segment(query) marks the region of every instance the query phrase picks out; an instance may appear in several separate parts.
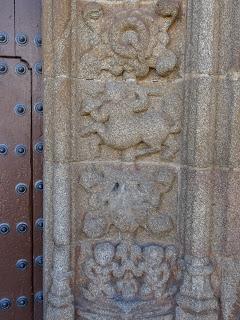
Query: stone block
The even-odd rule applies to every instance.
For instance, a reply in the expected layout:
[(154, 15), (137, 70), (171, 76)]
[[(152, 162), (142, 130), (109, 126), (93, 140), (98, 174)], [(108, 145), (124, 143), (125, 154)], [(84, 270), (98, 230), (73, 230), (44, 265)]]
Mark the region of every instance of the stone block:
[(185, 243), (184, 246), (189, 255), (203, 258), (210, 255), (210, 234), (212, 219), (212, 200), (213, 178), (213, 172), (209, 169), (205, 169), (183, 168), (181, 171), (180, 203), (180, 221), (183, 225)]
[(217, 102), (216, 119), (215, 147), (214, 163), (217, 165), (222, 167), (239, 168), (240, 164), (240, 146), (239, 142), (240, 138), (240, 133), (239, 129), (240, 125), (240, 80), (238, 75), (234, 76), (228, 76), (225, 78), (220, 80), (216, 89), (218, 94)]
[(221, 74), (238, 72), (240, 68), (240, 61), (238, 53), (240, 49), (240, 36), (238, 30), (240, 23), (240, 5), (239, 1), (235, 0), (220, 0), (219, 3), (219, 14), (218, 21), (219, 25), (218, 29), (216, 33), (218, 40), (218, 48), (215, 60), (218, 65), (218, 73)]
[(72, 8), (71, 3), (67, 0), (60, 0), (62, 1), (55, 0), (51, 1), (47, 0), (43, 2), (43, 26), (44, 60), (44, 77), (69, 76), (71, 69), (72, 58), (71, 57), (71, 41), (72, 23), (71, 12)]
[(239, 255), (237, 259), (225, 258), (219, 259), (218, 264), (219, 262), (219, 267), (221, 271), (221, 276), (220, 293), (222, 304), (222, 319), (227, 320), (238, 319), (240, 315), (239, 305), (240, 303), (239, 294), (240, 294), (239, 290), (240, 280), (240, 262)]
[[(46, 79), (44, 83), (45, 83), (45, 100), (44, 98), (45, 106), (44, 116), (45, 120), (44, 124), (45, 142), (45, 151), (44, 156), (46, 161), (50, 161), (57, 162), (66, 163), (71, 160), (71, 128), (72, 101), (71, 88), (71, 83), (70, 79), (66, 78), (58, 78), (54, 79)], [(54, 104), (54, 108), (52, 107)]]

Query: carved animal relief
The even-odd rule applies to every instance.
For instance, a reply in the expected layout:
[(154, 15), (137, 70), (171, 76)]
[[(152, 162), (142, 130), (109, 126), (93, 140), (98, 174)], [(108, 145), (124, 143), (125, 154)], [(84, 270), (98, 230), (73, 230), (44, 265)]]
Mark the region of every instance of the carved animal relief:
[(141, 6), (136, 4), (134, 9), (125, 9), (121, 2), (115, 2), (112, 11), (109, 4), (97, 2), (89, 2), (81, 6), (81, 10), (79, 20), (81, 33), (78, 35), (80, 50), (79, 74), (86, 79), (93, 79), (108, 75), (118, 79), (125, 78), (137, 79), (146, 78), (153, 71), (160, 77), (164, 77), (170, 73), (175, 69), (177, 62), (177, 58), (174, 52), (168, 48), (170, 40), (169, 33), (169, 28), (174, 24), (179, 12), (179, 2), (171, 0), (171, 1), (160, 0), (147, 3)]
[[(159, 154), (168, 159), (172, 159), (179, 149), (178, 138), (180, 131), (179, 109), (181, 109), (180, 100), (175, 107), (175, 115), (164, 105), (164, 101), (160, 99), (164, 96), (164, 90), (157, 88), (149, 88), (130, 83), (114, 82), (110, 81), (97, 90), (92, 92), (83, 99), (80, 112), (82, 116), (86, 118), (85, 125), (80, 132), (82, 138), (92, 137), (95, 133), (99, 138), (99, 146), (106, 146), (121, 153), (122, 160), (131, 161), (154, 154)], [(174, 96), (173, 100), (178, 99)]]

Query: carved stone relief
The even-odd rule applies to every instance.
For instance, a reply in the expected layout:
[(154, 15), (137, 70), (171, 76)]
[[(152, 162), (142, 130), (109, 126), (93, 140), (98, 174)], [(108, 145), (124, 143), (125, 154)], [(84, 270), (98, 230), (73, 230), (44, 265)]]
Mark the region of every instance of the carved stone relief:
[(173, 241), (175, 240), (177, 209), (177, 175), (175, 170), (169, 167), (165, 167), (136, 165), (127, 166), (117, 165), (100, 165), (94, 164), (75, 169), (74, 174), (79, 177), (74, 184), (75, 193), (75, 197), (85, 199), (83, 205), (74, 206), (75, 215), (82, 221), (80, 231), (81, 235), (79, 239), (87, 238), (92, 239), (98, 239), (106, 237), (117, 238), (131, 235), (132, 238), (156, 240), (167, 237)]
[[(131, 161), (149, 159), (157, 161), (161, 160), (166, 161), (172, 161), (178, 159), (180, 145), (179, 141), (181, 129), (182, 93), (182, 83), (177, 83), (171, 87), (147, 86), (139, 85), (133, 82), (116, 82), (110, 81), (102, 83), (94, 83), (90, 81), (87, 86), (84, 82), (76, 82), (75, 92), (81, 92), (81, 97), (77, 98), (73, 116), (74, 126), (76, 127), (75, 142), (78, 146), (75, 156), (83, 160), (91, 159), (108, 160), (111, 158), (114, 160)], [(87, 150), (83, 155), (83, 148)]]
[(172, 0), (147, 1), (142, 5), (139, 1), (132, 2), (132, 4), (121, 1), (115, 3), (99, 1), (94, 2), (84, 1), (80, 1), (78, 9), (80, 13), (75, 37), (79, 39), (78, 44), (78, 51), (77, 76), (86, 79), (104, 78), (109, 77), (113, 79), (140, 79), (147, 78), (152, 73), (156, 74), (160, 78), (170, 74), (177, 68), (177, 56), (169, 47), (170, 38), (169, 31), (174, 24), (178, 16), (180, 9), (180, 1)]
[(84, 280), (79, 289), (81, 295), (78, 300), (77, 312), (80, 316), (79, 319), (95, 319), (100, 316), (103, 319), (141, 319), (145, 318), (152, 319), (173, 319), (174, 313), (174, 297), (178, 288), (178, 282), (180, 278), (180, 271), (177, 259), (177, 252), (174, 246), (164, 246), (153, 244), (147, 244), (141, 245), (129, 240), (124, 240), (116, 243), (108, 242), (101, 242), (94, 245), (90, 245), (87, 252), (89, 256), (85, 257), (84, 263), (79, 259), (78, 267), (84, 276)]
[[(239, 72), (227, 57), (226, 64), (233, 67), (227, 74), (217, 72), (218, 54), (223, 61), (227, 52), (217, 52), (218, 45), (226, 31), (232, 30), (229, 16), (238, 21), (240, 14), (228, 14), (238, 7), (237, 1), (195, 0), (182, 1), (174, 0), (70, 0), (44, 0), (51, 9), (45, 9), (46, 16), (55, 15), (50, 19), (46, 36), (48, 44), (47, 56), (56, 57), (54, 66), (48, 65), (45, 90), (47, 99), (45, 134), (49, 143), (45, 159), (47, 171), (51, 173), (46, 185), (48, 196), (45, 206), (46, 226), (46, 280), (46, 320), (73, 320), (77, 319), (102, 320), (176, 320), (235, 320), (239, 315), (239, 265), (238, 201), (239, 158), (238, 150), (239, 138), (238, 120), (239, 90)], [(239, 33), (237, 28), (233, 36), (235, 44)], [(238, 62), (234, 48), (234, 64)], [(235, 124), (229, 128), (227, 124), (231, 121)]]

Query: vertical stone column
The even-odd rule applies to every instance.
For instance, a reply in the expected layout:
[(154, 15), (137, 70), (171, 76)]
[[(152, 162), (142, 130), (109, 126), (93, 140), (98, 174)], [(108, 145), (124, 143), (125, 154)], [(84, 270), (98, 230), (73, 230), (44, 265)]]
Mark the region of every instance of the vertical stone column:
[(71, 291), (70, 284), (72, 276), (71, 267), (71, 211), (70, 172), (69, 163), (71, 156), (71, 131), (70, 127), (71, 107), (71, 87), (70, 78), (71, 56), (71, 1), (66, 0), (62, 1), (54, 1), (46, 0), (43, 4), (43, 25), (44, 47), (44, 85), (45, 107), (44, 115), (45, 137), (45, 161), (44, 165), (45, 185), (44, 197), (45, 219), (44, 252), (45, 250), (45, 275), (44, 279), (45, 293), (45, 304), (44, 319), (53, 320), (61, 319), (66, 320), (74, 319), (74, 310), (72, 290)]
[(214, 0), (189, 0), (187, 9), (188, 13), (186, 37), (185, 72), (185, 98), (184, 102), (182, 160), (186, 167), (182, 171), (182, 182), (181, 199), (184, 218), (185, 242), (185, 266), (184, 279), (178, 297), (177, 319), (186, 320), (211, 320), (218, 319), (219, 313), (217, 300), (214, 295), (211, 283), (211, 276), (213, 271), (211, 261), (211, 239), (213, 192), (213, 174), (216, 112), (217, 94), (216, 89), (217, 81), (216, 72), (217, 68), (216, 53), (216, 47), (218, 32), (218, 2)]

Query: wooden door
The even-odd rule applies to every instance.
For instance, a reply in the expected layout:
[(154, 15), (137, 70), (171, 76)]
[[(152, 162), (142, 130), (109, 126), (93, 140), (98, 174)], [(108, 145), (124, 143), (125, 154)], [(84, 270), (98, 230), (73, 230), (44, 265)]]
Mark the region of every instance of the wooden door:
[(9, 320), (42, 320), (42, 266), (43, 262), (42, 253), (42, 232), (43, 228), (42, 209), (42, 193), (43, 189), (42, 174), (42, 155), (43, 151), (42, 128), (42, 120), (43, 108), (42, 95), (41, 26), (41, 0), (0, 0), (1, 7), (0, 14), (0, 196), (0, 277), (1, 281), (0, 290), (0, 319)]

